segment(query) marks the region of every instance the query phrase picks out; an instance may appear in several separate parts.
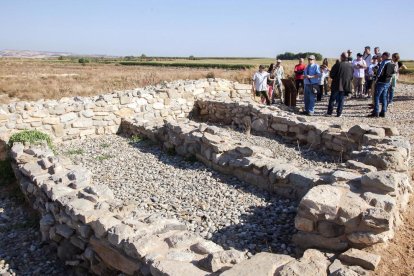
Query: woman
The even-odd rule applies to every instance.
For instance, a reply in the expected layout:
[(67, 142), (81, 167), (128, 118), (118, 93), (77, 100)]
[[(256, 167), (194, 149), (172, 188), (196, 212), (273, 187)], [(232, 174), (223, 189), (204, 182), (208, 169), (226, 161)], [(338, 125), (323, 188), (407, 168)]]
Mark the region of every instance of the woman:
[(317, 95), (317, 101), (321, 101), (322, 100), (323, 92), (325, 92), (325, 95), (328, 95), (328, 83), (329, 73), (330, 71), (328, 61), (326, 57), (323, 61), (322, 65), (320, 66), (321, 72), (321, 76), (319, 84), (319, 91)]
[(392, 56), (392, 63), (396, 64), (395, 65), (395, 72), (393, 75), (391, 80), (391, 84), (388, 91), (388, 106), (392, 106), (393, 104), (394, 93), (399, 75), (399, 70), (408, 68), (400, 61), (400, 58), (399, 53), (393, 53)]

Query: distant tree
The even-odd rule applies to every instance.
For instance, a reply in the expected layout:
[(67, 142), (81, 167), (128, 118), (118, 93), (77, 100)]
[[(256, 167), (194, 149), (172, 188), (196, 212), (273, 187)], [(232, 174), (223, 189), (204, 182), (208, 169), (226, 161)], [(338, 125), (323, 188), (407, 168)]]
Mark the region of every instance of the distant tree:
[(195, 60), (196, 58), (195, 59), (194, 55), (190, 55), (189, 58), (189, 60)]
[(131, 61), (129, 60), (133, 60), (136, 58), (133, 56), (126, 56), (125, 55), (124, 60)]
[(148, 57), (144, 54), (143, 54), (140, 56), (141, 60), (144, 60)]
[(311, 55), (315, 55), (316, 60), (320, 61), (321, 59), (322, 61), (323, 57), (320, 53), (309, 52), (305, 52), (305, 53), (300, 52), (296, 54), (289, 52), (285, 52), (285, 53), (277, 55), (276, 59), (289, 60), (293, 60), (301, 58), (305, 58)]
[(64, 60), (64, 57), (63, 56), (59, 56), (58, 59), (59, 60)]
[(86, 58), (79, 58), (78, 61), (80, 64), (85, 65), (85, 64), (90, 62), (90, 60)]

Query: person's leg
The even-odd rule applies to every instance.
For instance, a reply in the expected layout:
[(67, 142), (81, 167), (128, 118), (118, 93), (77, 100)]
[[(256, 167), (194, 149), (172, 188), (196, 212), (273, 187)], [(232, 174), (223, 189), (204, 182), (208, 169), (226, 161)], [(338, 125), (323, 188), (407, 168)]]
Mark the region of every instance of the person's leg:
[(262, 97), (263, 98), (264, 98), (266, 105), (270, 105), (270, 100), (268, 96), (267, 91), (261, 91)]
[[(319, 89), (318, 89), (319, 87), (315, 85), (316, 86), (308, 85), (310, 86), (309, 97), (308, 110), (309, 114), (313, 114), (314, 112), (314, 110), (316, 99)], [(314, 90), (314, 89), (317, 89), (316, 94)]]
[(331, 94), (329, 99), (328, 108), (327, 114), (330, 115), (332, 115), (334, 106), (336, 100), (337, 94), (339, 92), (335, 91), (331, 91)]
[(381, 97), (382, 108), (380, 114), (381, 117), (382, 115), (384, 118), (387, 111), (387, 109), (388, 103), (387, 105), (388, 96), (389, 84), (386, 84), (383, 90)]
[(317, 94), (317, 101), (321, 101), (322, 100), (323, 90), (323, 85), (319, 85), (319, 90)]
[(344, 91), (340, 91), (339, 93), (338, 91), (337, 98), (338, 104), (337, 111), (337, 115), (338, 117), (342, 115), (343, 109), (345, 98), (345, 93)]
[(284, 94), (282, 88), (280, 84), (278, 84), (277, 87), (278, 93), (279, 91), (280, 98), (283, 102), (284, 100)]
[(324, 92), (326, 96), (328, 95), (329, 85), (328, 86), (328, 81), (329, 80), (325, 79), (324, 84)]
[(390, 86), (388, 90), (388, 105), (392, 105), (393, 104), (393, 100), (394, 96), (395, 86), (391, 85)]
[(309, 85), (305, 85), (304, 90), (304, 100), (305, 112), (308, 113), (309, 111), (309, 103), (310, 99), (309, 94), (309, 90), (312, 90), (309, 87)]
[(374, 99), (374, 108), (373, 113), (376, 117), (377, 116), (379, 115), (379, 111), (380, 97), (383, 87), (384, 84), (382, 83), (377, 83), (376, 85), (376, 89)]

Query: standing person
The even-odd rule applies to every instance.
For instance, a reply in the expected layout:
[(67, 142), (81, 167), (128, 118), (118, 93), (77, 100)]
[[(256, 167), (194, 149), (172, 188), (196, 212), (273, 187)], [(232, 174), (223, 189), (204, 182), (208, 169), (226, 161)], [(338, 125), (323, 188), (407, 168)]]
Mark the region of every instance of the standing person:
[[(271, 99), (273, 98), (274, 91), (273, 86), (274, 88), (274, 78), (273, 80), (274, 72), (274, 63), (271, 63), (269, 66), (267, 71), (270, 75), (270, 79), (267, 80), (268, 90), (268, 98)], [(262, 98), (262, 103), (264, 103), (263, 99)]]
[(268, 96), (268, 92), (267, 81), (270, 80), (270, 74), (264, 70), (266, 68), (262, 65), (260, 65), (258, 70), (254, 75), (252, 79), (252, 85), (253, 91), (255, 96), (260, 96), (262, 101), (265, 100), (266, 104), (270, 106), (270, 100)]
[(351, 93), (352, 89), (353, 70), (352, 65), (348, 61), (346, 52), (342, 52), (340, 59), (341, 61), (333, 66), (330, 75), (331, 80), (332, 78), (331, 91), (331, 95), (329, 101), (327, 115), (332, 115), (335, 101), (337, 103), (337, 117), (341, 117), (343, 109), (345, 99), (345, 95)]
[[(372, 113), (367, 117), (385, 117), (387, 109), (387, 98), (388, 94), (387, 94), (392, 76), (395, 72), (395, 65), (391, 62), (390, 58), (390, 54), (388, 52), (384, 52), (382, 55), (383, 60), (380, 65), (378, 69), (377, 76), (376, 88), (374, 97), (375, 101), (374, 109)], [(382, 106), (380, 113), (379, 108), (380, 102)]]
[(368, 69), (370, 66), (372, 62), (372, 59), (371, 50), (370, 46), (366, 46), (364, 49), (363, 57), (362, 58), (365, 62), (366, 63), (365, 74), (365, 84), (363, 87), (363, 94), (367, 96), (367, 87), (369, 75), (368, 73)]
[[(280, 99), (283, 101), (284, 96), (282, 86), (282, 79), (284, 79), (284, 69), (282, 65), (281, 64), (282, 62), (279, 58), (276, 62), (276, 64), (274, 72), (274, 76), (275, 80), (274, 83), (274, 87), (276, 87), (278, 91)], [(272, 101), (273, 105), (275, 102), (275, 94), (274, 92), (273, 94)], [(274, 91), (275, 92), (275, 88)]]
[(363, 55), (359, 53), (357, 55), (357, 59), (353, 61), (352, 65), (353, 69), (353, 81), (355, 93), (355, 98), (360, 97), (362, 97), (363, 88), (365, 77), (365, 70), (367, 67), (365, 61), (362, 59)]
[(324, 84), (324, 89), (325, 95), (328, 95), (329, 88), (329, 84), (328, 81), (330, 69), (329, 67), (329, 63), (327, 58), (326, 57), (323, 61), (323, 65), (325, 66), (325, 70), (329, 71), (328, 72), (328, 76), (325, 78), (324, 82), (323, 86)]
[(325, 95), (327, 95), (327, 79), (329, 76), (329, 70), (326, 64), (322, 64), (320, 67), (321, 75), (319, 83), (319, 90), (317, 96), (317, 101), (321, 101), (324, 92), (325, 90)]
[(388, 91), (388, 106), (392, 106), (393, 105), (393, 101), (395, 89), (396, 87), (400, 69), (406, 69), (406, 66), (400, 61), (400, 57), (398, 53), (393, 53), (392, 56), (392, 61), (390, 61), (394, 64), (395, 68), (395, 72), (392, 77), (390, 87)]
[(349, 49), (348, 48), (347, 55), (347, 60), (350, 64), (351, 63), (353, 62), (352, 51)]
[(366, 89), (367, 97), (370, 98), (372, 97), (372, 92), (374, 80), (376, 72), (378, 64), (378, 60), (377, 56), (374, 55), (374, 56), (370, 65), (368, 68), (366, 76), (367, 81), (366, 84)]
[(315, 56), (311, 54), (308, 58), (308, 64), (304, 71), (304, 83), (305, 87), (304, 92), (304, 99), (305, 107), (304, 114), (310, 116), (314, 114), (315, 99), (319, 89), (319, 83), (321, 74), (319, 65), (315, 63)]
[(302, 58), (299, 59), (299, 64), (297, 64), (294, 68), (295, 80), (295, 84), (297, 92), (297, 97), (299, 97), (299, 90), (300, 88), (304, 89), (304, 70), (306, 66), (304, 63), (304, 59)]
[(378, 46), (374, 48), (374, 55), (377, 56), (378, 59), (381, 55), (382, 56), (380, 52), (380, 48)]

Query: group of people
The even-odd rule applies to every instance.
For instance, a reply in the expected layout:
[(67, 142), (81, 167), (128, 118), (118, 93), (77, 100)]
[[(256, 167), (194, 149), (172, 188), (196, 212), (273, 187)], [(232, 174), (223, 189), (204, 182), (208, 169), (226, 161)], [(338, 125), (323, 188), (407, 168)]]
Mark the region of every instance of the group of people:
[[(298, 97), (299, 91), (303, 91), (304, 99), (304, 109), (303, 114), (311, 116), (314, 114), (316, 100), (321, 102), (323, 95), (328, 95), (329, 86), (328, 79), (331, 78), (331, 92), (326, 115), (330, 117), (336, 104), (336, 116), (341, 117), (346, 96), (350, 96), (356, 98), (372, 98), (371, 106), (374, 110), (367, 116), (372, 117), (385, 117), (387, 111), (387, 107), (393, 104), (394, 93), (399, 73), (405, 66), (401, 63), (399, 54), (394, 52), (391, 56), (389, 52), (380, 53), (379, 47), (375, 47), (374, 54), (371, 54), (371, 48), (366, 45), (363, 54), (358, 53), (355, 59), (352, 56), (352, 51), (343, 52), (332, 68), (329, 68), (328, 60), (324, 59), (321, 66), (317, 64), (314, 55), (307, 56), (308, 64), (306, 65), (303, 58), (299, 59), (299, 63), (294, 68), (294, 79)], [(284, 69), (282, 65), (282, 61), (278, 59), (275, 64), (271, 64), (266, 72), (263, 65), (259, 65), (259, 71), (254, 74), (253, 79), (253, 90), (255, 95), (261, 97), (262, 103), (266, 103), (267, 105), (274, 104), (276, 99), (276, 93), (282, 100), (284, 96), (282, 82), (285, 77)]]

